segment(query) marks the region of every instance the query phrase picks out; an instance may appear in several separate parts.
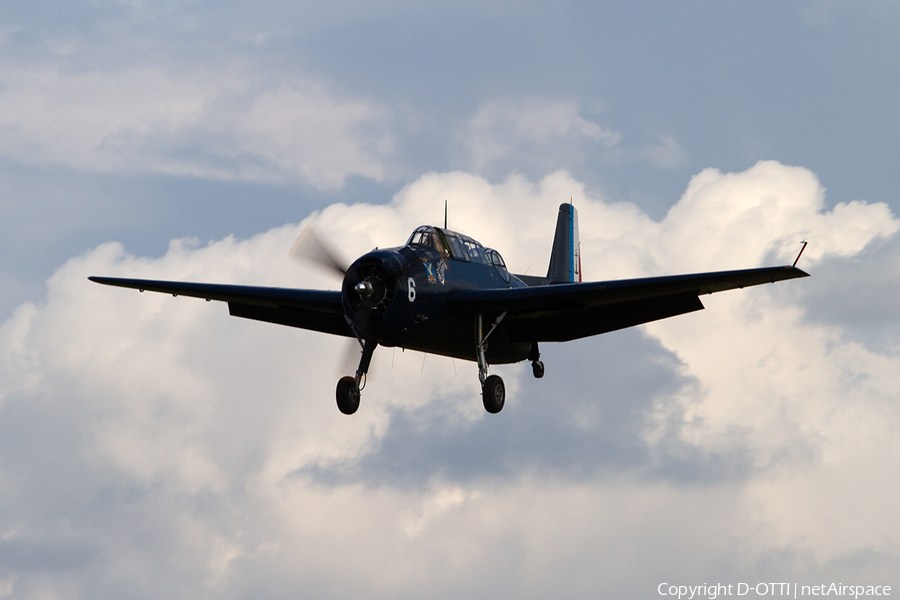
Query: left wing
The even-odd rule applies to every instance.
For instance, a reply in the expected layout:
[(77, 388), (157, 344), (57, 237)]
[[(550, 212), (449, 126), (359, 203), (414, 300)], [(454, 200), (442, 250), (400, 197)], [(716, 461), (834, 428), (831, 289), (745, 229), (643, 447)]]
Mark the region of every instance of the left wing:
[(180, 295), (227, 302), (230, 315), (349, 337), (355, 337), (344, 317), (340, 291), (331, 291), (232, 285), (102, 277), (88, 277), (91, 281), (107, 285), (172, 294), (176, 297)]
[(497, 314), (507, 312), (502, 324), (510, 340), (523, 342), (566, 341), (599, 334), (685, 313), (703, 309), (699, 296), (721, 291), (789, 279), (809, 276), (804, 271), (792, 266), (742, 270), (599, 282), (561, 284), (509, 289), (484, 289), (460, 290), (449, 293), (450, 310), (458, 314), (473, 315), (482, 312)]

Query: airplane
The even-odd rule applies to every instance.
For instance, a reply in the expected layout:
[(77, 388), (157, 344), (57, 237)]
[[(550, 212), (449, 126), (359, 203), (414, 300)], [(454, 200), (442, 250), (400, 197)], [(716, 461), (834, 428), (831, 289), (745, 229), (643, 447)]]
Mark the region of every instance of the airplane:
[(539, 343), (562, 342), (592, 336), (703, 309), (700, 296), (721, 291), (809, 276), (796, 266), (806, 241), (793, 265), (621, 280), (583, 282), (576, 208), (570, 203), (560, 204), (546, 277), (510, 273), (500, 253), (446, 227), (446, 206), (444, 228), (426, 225), (415, 228), (404, 246), (372, 250), (345, 267), (311, 230), (296, 241), (291, 253), (311, 258), (343, 275), (340, 291), (300, 289), (89, 276), (89, 280), (102, 284), (227, 302), (230, 315), (357, 339), (362, 353), (355, 375), (342, 377), (337, 383), (336, 400), (340, 412), (349, 415), (357, 411), (374, 350), (379, 346), (402, 348), (477, 362), (484, 407), (488, 413), (500, 413), (507, 396), (502, 378), (489, 372), (490, 365), (531, 361), (534, 378), (542, 378), (546, 369), (540, 358)]

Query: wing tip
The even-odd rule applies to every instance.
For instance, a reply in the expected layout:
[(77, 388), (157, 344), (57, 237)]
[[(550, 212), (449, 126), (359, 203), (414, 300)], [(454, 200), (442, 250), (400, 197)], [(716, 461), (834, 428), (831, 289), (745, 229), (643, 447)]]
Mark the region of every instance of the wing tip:
[(795, 277), (808, 277), (811, 275), (798, 267), (792, 265), (784, 267), (788, 270), (792, 272)]
[(88, 279), (92, 282), (105, 285), (120, 286), (124, 286), (124, 284), (127, 280), (119, 278), (110, 277), (94, 276), (89, 276)]

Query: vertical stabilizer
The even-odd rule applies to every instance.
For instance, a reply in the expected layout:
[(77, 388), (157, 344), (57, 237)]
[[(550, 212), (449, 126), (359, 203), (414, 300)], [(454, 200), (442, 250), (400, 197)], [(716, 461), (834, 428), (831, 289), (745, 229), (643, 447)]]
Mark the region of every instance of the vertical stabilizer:
[(547, 276), (549, 283), (569, 283), (582, 281), (581, 267), (580, 246), (578, 231), (577, 212), (572, 204), (562, 204), (559, 208), (558, 217)]

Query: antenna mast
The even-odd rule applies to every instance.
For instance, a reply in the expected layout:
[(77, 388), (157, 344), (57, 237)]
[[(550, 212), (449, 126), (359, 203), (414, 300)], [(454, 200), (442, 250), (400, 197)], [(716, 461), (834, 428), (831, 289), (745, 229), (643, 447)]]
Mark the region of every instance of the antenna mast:
[(801, 249), (792, 265), (792, 267), (796, 267), (797, 264), (800, 258), (808, 243), (807, 241), (803, 240)]
[(444, 229), (447, 229), (447, 206), (448, 202), (445, 198), (444, 223)]

